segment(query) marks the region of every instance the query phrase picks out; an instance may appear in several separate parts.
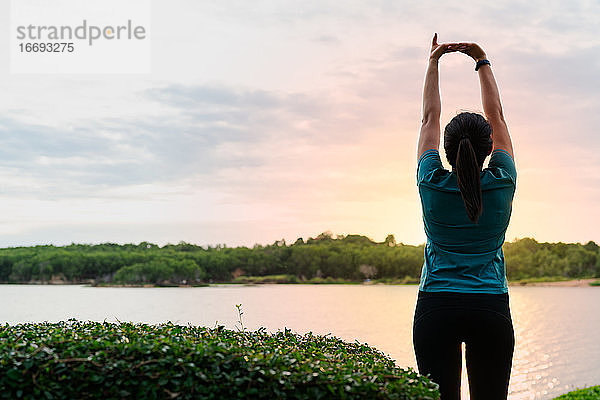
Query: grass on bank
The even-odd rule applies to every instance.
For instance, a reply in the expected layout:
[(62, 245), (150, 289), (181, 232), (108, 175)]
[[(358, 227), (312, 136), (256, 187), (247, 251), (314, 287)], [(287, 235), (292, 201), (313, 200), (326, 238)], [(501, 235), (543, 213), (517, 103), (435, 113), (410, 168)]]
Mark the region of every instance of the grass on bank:
[(600, 400), (600, 385), (592, 387), (573, 391), (555, 398), (555, 400)]
[[(210, 283), (182, 284), (155, 284), (151, 283), (139, 284), (99, 283), (90, 285), (96, 287), (146, 287), (150, 288), (163, 287), (207, 287), (216, 285), (231, 284), (255, 285), (266, 284), (347, 284), (351, 285), (368, 284), (403, 285), (419, 285), (419, 280), (411, 277), (407, 277), (400, 279), (390, 278), (376, 279), (360, 281), (344, 280), (332, 278), (315, 278), (304, 280), (300, 280), (296, 277), (292, 275), (269, 275), (265, 276), (239, 276), (231, 281)], [(570, 281), (573, 279), (558, 277), (540, 278), (531, 278), (520, 280), (508, 281), (509, 285), (524, 286), (535, 283)], [(590, 286), (600, 286), (600, 279), (589, 283)]]
[(560, 276), (548, 276), (546, 277), (538, 277), (528, 278), (516, 280), (510, 280), (509, 282), (510, 284), (521, 285), (525, 285), (531, 283), (559, 282), (572, 280), (574, 279)]
[(330, 277), (325, 278), (315, 277), (303, 280), (294, 275), (289, 275), (284, 274), (280, 275), (250, 276), (241, 275), (235, 278), (230, 282), (226, 283), (243, 284), (261, 284), (272, 283), (295, 284), (359, 284), (363, 282), (342, 279), (338, 279)]
[[(157, 284), (148, 283), (144, 284), (126, 284), (104, 283), (95, 284), (92, 286), (107, 287), (204, 287), (219, 284), (376, 284), (399, 285), (414, 285), (419, 284), (419, 279), (409, 276), (402, 278), (386, 278), (357, 281), (352, 280), (338, 279), (331, 277), (324, 278), (318, 277), (303, 280), (294, 275), (281, 274), (279, 275), (251, 276), (241, 275), (229, 281), (210, 283), (196, 283), (191, 285)], [(569, 281), (574, 279), (557, 276), (544, 277), (530, 278), (518, 280), (510, 280), (509, 284), (522, 286), (533, 283), (556, 282)], [(590, 286), (600, 286), (600, 279), (590, 283)]]
[(418, 279), (408, 276), (401, 279), (399, 278), (386, 278), (361, 281), (343, 279), (339, 279), (331, 277), (324, 278), (318, 277), (314, 277), (310, 279), (301, 280), (295, 275), (284, 275), (247, 276), (243, 275), (233, 279), (230, 283), (245, 284), (285, 283), (286, 284), (357, 284), (370, 283), (375, 284), (379, 283), (386, 284), (417, 284), (419, 283)]
[[(561, 276), (548, 276), (546, 277), (542, 277), (528, 278), (517, 280), (509, 280), (509, 284), (518, 285), (524, 285), (532, 283), (558, 282), (569, 281), (584, 279), (591, 279), (590, 277), (574, 278), (565, 277)], [(600, 286), (600, 280), (590, 283), (591, 286)]]
[(398, 368), (392, 359), (365, 344), (344, 342), (337, 338), (311, 334), (299, 335), (287, 330), (269, 334), (264, 328), (251, 332), (241, 329), (236, 332), (220, 326), (213, 328), (175, 325), (171, 323), (157, 325), (89, 322), (70, 320), (57, 323), (32, 323), (0, 326), (0, 398), (152, 398), (187, 399), (194, 398), (217, 399), (269, 398), (292, 399), (435, 399), (439, 397), (436, 385), (412, 370)]

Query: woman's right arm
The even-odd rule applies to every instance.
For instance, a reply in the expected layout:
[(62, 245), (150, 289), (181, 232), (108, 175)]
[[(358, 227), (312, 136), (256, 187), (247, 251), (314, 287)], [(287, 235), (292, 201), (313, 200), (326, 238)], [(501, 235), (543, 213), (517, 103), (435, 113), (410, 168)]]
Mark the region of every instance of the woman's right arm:
[[(498, 87), (490, 65), (483, 65), (478, 69), (478, 74), (480, 82), (482, 102), (485, 115), (492, 127), (493, 150), (500, 149), (507, 151), (513, 157), (513, 146), (504, 116)], [(486, 59), (486, 54), (476, 43), (460, 43), (458, 50), (472, 57), (476, 62), (480, 60)]]

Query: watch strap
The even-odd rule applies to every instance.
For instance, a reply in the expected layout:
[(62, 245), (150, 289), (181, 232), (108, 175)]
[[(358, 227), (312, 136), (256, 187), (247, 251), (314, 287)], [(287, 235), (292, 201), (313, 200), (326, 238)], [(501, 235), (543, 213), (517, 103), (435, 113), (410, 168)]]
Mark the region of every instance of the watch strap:
[(475, 71), (478, 71), (481, 66), (486, 65), (491, 65), (490, 61), (486, 59), (482, 59), (482, 60), (477, 61), (475, 68)]

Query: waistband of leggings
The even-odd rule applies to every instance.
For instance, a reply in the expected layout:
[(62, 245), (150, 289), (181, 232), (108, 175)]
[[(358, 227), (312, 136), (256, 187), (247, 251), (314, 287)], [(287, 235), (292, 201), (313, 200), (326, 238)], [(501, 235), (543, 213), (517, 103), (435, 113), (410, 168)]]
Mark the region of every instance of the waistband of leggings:
[(509, 302), (509, 294), (507, 293), (496, 294), (486, 293), (478, 293), (456, 292), (446, 292), (442, 291), (438, 292), (427, 292), (419, 290), (418, 295), (418, 299), (437, 298), (441, 299), (474, 300), (496, 300)]

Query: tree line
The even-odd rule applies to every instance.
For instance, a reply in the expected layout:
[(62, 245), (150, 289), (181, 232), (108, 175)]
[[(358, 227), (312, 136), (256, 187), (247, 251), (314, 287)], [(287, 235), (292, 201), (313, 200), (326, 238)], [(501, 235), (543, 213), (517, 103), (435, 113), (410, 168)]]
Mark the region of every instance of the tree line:
[[(280, 239), (269, 245), (255, 245), (251, 247), (201, 246), (183, 242), (161, 246), (146, 242), (135, 244), (73, 244), (66, 246), (49, 245), (0, 249), (0, 283), (88, 282), (111, 284), (196, 284), (234, 281), (244, 277), (286, 276), (291, 281), (321, 281), (336, 280), (359, 281), (366, 280), (417, 282), (422, 268), (424, 247), (397, 243), (393, 235), (388, 235), (383, 242), (376, 242), (363, 235), (333, 235), (328, 231), (314, 238), (298, 239), (291, 245)], [(592, 241), (585, 244), (575, 243), (541, 243), (529, 238), (504, 243), (504, 249), (508, 280), (551, 277), (578, 278), (600, 277), (600, 247)]]

